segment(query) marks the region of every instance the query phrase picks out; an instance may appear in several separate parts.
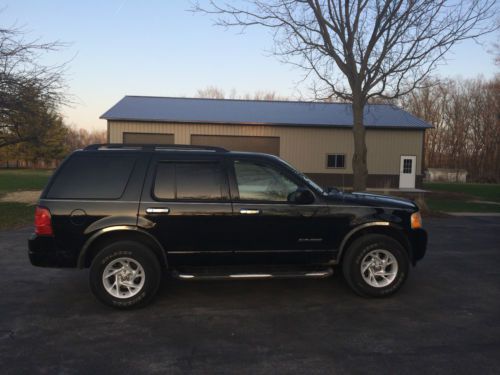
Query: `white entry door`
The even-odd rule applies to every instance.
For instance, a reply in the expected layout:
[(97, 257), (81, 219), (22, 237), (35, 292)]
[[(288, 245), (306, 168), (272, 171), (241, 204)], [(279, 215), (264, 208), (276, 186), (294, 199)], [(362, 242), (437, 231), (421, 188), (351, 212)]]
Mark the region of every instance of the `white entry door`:
[(401, 156), (400, 169), (400, 177), (399, 188), (415, 188), (416, 170), (416, 156)]

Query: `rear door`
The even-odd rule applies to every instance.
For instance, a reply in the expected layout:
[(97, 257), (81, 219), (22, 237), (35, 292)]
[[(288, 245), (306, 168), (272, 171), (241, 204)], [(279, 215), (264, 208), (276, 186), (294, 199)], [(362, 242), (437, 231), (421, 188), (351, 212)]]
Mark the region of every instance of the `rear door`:
[(221, 156), (215, 154), (191, 155), (182, 155), (182, 153), (159, 153), (152, 158), (139, 209), (139, 215), (153, 223), (150, 232), (160, 241), (167, 253), (170, 264), (182, 265), (207, 264), (222, 264), (230, 262), (232, 258), (231, 244), (228, 240), (227, 225), (231, 221), (232, 209), (229, 199), (227, 177), (223, 167), (223, 160)]

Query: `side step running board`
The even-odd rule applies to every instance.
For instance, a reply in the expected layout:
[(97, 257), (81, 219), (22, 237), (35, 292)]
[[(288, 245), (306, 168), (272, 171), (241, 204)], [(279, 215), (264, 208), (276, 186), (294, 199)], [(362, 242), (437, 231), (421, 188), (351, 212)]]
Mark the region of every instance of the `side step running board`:
[(231, 273), (227, 274), (221, 273), (217, 273), (201, 272), (203, 273), (173, 271), (171, 275), (175, 278), (185, 280), (212, 280), (245, 279), (288, 278), (325, 278), (333, 275), (333, 268), (323, 268), (325, 269), (313, 270), (305, 270), (301, 272), (296, 270), (287, 272), (287, 271), (270, 272), (236, 273)]

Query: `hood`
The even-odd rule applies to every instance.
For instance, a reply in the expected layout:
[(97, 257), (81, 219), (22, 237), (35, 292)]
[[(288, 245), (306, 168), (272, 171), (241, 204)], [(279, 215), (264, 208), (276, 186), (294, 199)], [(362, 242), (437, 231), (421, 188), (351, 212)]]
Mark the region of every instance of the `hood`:
[(335, 198), (338, 202), (339, 196), (344, 203), (357, 205), (386, 207), (398, 209), (414, 210), (418, 210), (418, 206), (412, 201), (408, 199), (391, 196), (382, 195), (367, 193), (359, 193), (356, 192), (352, 193), (337, 193), (333, 194), (332, 198)]

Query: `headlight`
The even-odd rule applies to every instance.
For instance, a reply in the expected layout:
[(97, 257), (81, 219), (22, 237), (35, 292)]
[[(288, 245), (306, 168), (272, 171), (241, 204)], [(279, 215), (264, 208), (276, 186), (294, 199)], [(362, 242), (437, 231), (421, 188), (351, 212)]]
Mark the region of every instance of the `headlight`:
[(420, 212), (416, 212), (411, 215), (411, 228), (414, 229), (422, 228), (422, 220)]

